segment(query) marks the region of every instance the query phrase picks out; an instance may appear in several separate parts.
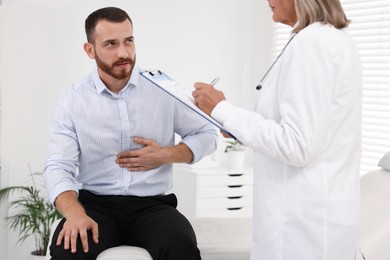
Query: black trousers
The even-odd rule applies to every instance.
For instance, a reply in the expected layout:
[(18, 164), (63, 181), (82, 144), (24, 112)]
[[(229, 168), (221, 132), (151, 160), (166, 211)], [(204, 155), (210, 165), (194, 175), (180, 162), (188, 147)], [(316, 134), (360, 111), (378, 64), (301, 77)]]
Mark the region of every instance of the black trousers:
[(177, 200), (174, 194), (159, 196), (146, 197), (126, 196), (104, 196), (96, 195), (82, 189), (79, 194), (79, 200), (84, 207), (87, 213), (94, 221), (98, 223), (99, 235), (99, 243), (95, 244), (92, 239), (92, 233), (88, 230), (88, 235), (89, 253), (83, 253), (80, 237), (78, 238), (77, 247), (77, 252), (72, 254), (70, 250), (64, 250), (63, 245), (56, 246), (56, 240), (65, 220), (63, 219), (58, 226), (54, 234), (50, 248), (50, 252), (53, 260), (70, 260), (74, 259), (93, 260), (103, 251), (108, 248), (121, 245), (128, 245), (141, 247), (146, 249), (154, 260), (197, 260), (201, 259), (194, 231), (190, 223), (176, 208), (177, 204)]

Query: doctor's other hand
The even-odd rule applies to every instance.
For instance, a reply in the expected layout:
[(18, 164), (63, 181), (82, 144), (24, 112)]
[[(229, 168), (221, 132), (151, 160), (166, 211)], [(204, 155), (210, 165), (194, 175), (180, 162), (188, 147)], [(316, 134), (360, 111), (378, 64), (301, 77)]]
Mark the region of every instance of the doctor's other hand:
[(223, 100), (227, 100), (226, 99), (223, 92), (216, 89), (211, 85), (210, 84), (198, 82), (194, 84), (195, 89), (192, 93), (193, 96), (195, 100), (196, 105), (204, 112), (209, 115), (211, 115), (212, 110), (216, 107), (217, 104)]

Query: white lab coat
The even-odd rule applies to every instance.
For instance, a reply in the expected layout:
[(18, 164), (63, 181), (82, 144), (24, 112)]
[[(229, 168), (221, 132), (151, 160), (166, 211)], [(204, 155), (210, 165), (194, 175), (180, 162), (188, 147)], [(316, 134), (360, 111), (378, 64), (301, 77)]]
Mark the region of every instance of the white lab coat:
[(361, 102), (362, 82), (360, 58), (352, 41), (346, 30), (338, 30), (330, 26), (314, 23), (298, 33), (288, 46), (263, 83), (254, 112), (235, 107), (226, 101), (221, 102), (212, 112), (212, 116), (241, 141), (255, 151), (253, 192), (254, 200), (254, 233), (251, 260), (354, 260), (357, 246), (357, 229), (359, 214), (359, 168), (361, 148)]

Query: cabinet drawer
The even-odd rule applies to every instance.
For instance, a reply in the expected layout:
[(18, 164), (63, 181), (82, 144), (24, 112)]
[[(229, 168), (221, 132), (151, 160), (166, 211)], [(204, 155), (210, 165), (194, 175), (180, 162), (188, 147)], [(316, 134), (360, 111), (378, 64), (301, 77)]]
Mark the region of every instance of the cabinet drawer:
[(225, 208), (217, 209), (198, 210), (196, 215), (200, 217), (211, 217), (209, 216), (216, 217), (250, 217), (252, 216), (253, 208), (250, 206), (246, 207), (245, 207), (230, 209)]
[(224, 197), (240, 196), (251, 195), (252, 193), (252, 185), (248, 184), (241, 185), (233, 184), (235, 185), (214, 186), (198, 187), (198, 195), (197, 195), (199, 199), (203, 198)]
[(204, 199), (200, 199), (198, 200), (197, 209), (201, 210), (206, 209), (228, 209), (232, 210), (238, 208), (246, 207), (248, 206), (252, 206), (252, 196), (234, 196), (232, 197), (208, 198)]
[(234, 174), (208, 175), (198, 176), (198, 187), (211, 186), (232, 185), (238, 185), (251, 184), (252, 182), (252, 174), (243, 174), (239, 173), (241, 174)]

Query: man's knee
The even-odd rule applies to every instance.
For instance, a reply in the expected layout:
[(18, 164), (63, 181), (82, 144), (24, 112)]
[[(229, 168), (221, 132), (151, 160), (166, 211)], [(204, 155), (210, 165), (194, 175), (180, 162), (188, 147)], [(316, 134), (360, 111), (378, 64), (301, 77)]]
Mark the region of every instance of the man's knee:
[(50, 247), (50, 254), (52, 258), (50, 259), (55, 260), (95, 260), (100, 253), (104, 250), (98, 246), (92, 241), (92, 237), (91, 232), (88, 232), (88, 245), (89, 249), (88, 252), (84, 252), (82, 246), (80, 238), (77, 239), (76, 250), (76, 252), (71, 252), (71, 249), (64, 249), (64, 244), (63, 242), (59, 245), (54, 244), (56, 243), (52, 243)]
[(166, 236), (157, 242), (155, 241), (149, 244), (146, 249), (148, 250), (151, 255), (153, 259), (158, 260), (184, 260), (182, 259), (191, 260), (197, 260), (201, 259), (200, 254), (195, 237), (191, 234), (181, 233), (173, 235)]

